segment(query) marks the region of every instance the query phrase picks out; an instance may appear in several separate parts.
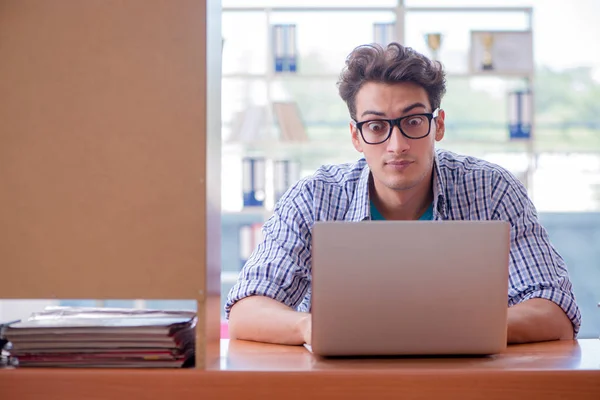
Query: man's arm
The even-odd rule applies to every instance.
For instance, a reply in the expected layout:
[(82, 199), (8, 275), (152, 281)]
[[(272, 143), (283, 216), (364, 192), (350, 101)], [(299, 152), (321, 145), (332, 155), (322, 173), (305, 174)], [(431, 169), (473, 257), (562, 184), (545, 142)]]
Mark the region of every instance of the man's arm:
[(309, 299), (311, 260), (312, 193), (306, 181), (302, 181), (290, 189), (281, 199), (273, 214), (263, 226), (264, 239), (253, 252), (242, 269), (236, 283), (229, 292), (225, 310), (229, 320), (230, 334), (232, 338), (274, 343), (300, 345), (310, 339), (310, 314), (300, 311), (309, 311)]
[(275, 300), (262, 296), (251, 296), (238, 301), (231, 309), (229, 317), (229, 331), (231, 339), (239, 339), (290, 345), (301, 345), (305, 343), (310, 343), (311, 331), (311, 320), (310, 313), (298, 312)]
[(511, 237), (508, 302), (508, 343), (519, 343), (561, 339), (572, 339), (576, 336), (581, 320), (580, 312), (575, 300), (567, 268), (563, 259), (551, 244), (548, 234), (538, 220), (535, 208), (522, 184), (513, 177), (504, 174), (495, 182), (492, 197), (498, 199), (493, 218), (511, 222)]
[(536, 342), (554, 340), (572, 340), (574, 337), (573, 325), (571, 321), (560, 307), (553, 302), (542, 298), (534, 298), (512, 306), (508, 310), (508, 343), (519, 343)]

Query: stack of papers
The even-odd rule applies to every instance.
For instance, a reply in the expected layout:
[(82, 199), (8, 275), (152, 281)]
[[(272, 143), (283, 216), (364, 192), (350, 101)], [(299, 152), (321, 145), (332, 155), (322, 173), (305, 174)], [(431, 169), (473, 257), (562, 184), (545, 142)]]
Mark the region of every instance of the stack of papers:
[(4, 327), (2, 334), (9, 342), (10, 355), (19, 367), (102, 367), (125, 368), (176, 368), (194, 366), (194, 357), (196, 314), (192, 311), (172, 311), (106, 308), (70, 307), (50, 307), (41, 312), (32, 314), (27, 320), (12, 323)]

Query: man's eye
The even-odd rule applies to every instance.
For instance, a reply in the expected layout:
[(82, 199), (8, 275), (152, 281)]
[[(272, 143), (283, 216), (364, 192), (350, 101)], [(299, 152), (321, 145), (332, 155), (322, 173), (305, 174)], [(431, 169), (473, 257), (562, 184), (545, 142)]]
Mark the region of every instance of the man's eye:
[(413, 127), (418, 126), (423, 123), (423, 118), (419, 116), (419, 117), (410, 118), (407, 120), (407, 124)]
[(381, 122), (371, 122), (367, 124), (367, 127), (370, 131), (375, 132), (380, 132), (385, 130), (386, 124), (385, 124)]

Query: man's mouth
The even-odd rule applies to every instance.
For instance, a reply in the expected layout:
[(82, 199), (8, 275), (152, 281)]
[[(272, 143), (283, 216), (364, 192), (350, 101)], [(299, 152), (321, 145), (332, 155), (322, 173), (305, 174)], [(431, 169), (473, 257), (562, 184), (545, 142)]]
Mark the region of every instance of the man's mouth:
[(413, 163), (413, 161), (405, 160), (394, 160), (386, 162), (386, 164), (394, 166), (405, 166)]

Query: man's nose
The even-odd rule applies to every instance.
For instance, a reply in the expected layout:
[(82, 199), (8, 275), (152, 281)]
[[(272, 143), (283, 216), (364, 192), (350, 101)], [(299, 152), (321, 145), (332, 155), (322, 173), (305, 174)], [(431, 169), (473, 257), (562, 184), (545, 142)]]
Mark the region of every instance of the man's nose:
[(410, 148), (410, 139), (404, 136), (400, 130), (398, 126), (394, 126), (390, 137), (388, 141), (387, 151), (399, 153), (408, 151)]

